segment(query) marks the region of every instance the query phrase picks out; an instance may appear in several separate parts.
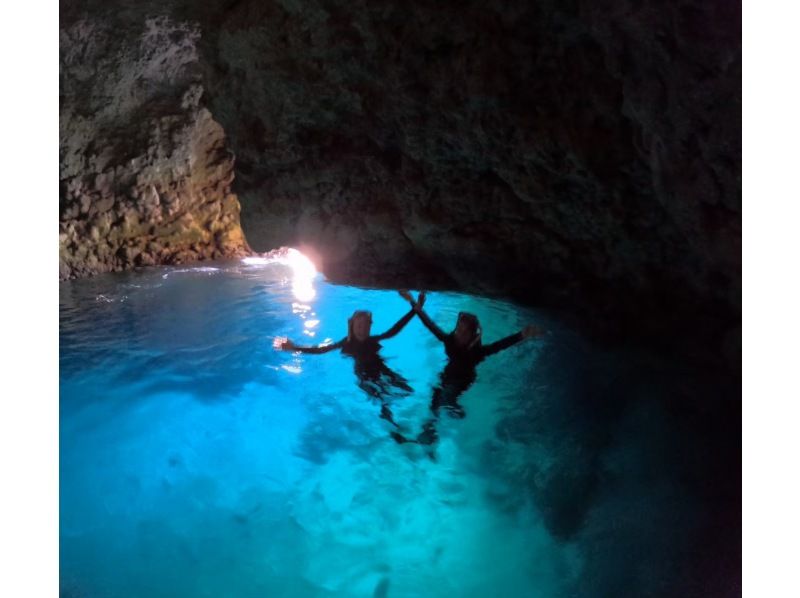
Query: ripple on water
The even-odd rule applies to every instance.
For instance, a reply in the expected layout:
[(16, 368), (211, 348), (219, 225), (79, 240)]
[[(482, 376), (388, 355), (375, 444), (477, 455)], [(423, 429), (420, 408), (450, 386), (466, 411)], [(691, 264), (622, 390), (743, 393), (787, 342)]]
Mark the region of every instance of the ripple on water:
[[(676, 377), (636, 359), (602, 352), (546, 314), (507, 303), (452, 293), (431, 293), (425, 308), (445, 330), (453, 327), (459, 311), (471, 311), (480, 317), (486, 343), (536, 321), (550, 330), (547, 338), (511, 348), (479, 365), (478, 380), (461, 398), (465, 418), (439, 417), (436, 444), (396, 443), (389, 434), (397, 429), (381, 415), (381, 404), (358, 387), (352, 361), (337, 352), (321, 355), (284, 354), (271, 349), (274, 335), (311, 343), (343, 338), (348, 317), (356, 309), (372, 309), (375, 333), (389, 328), (408, 308), (396, 293), (330, 285), (320, 278), (313, 281), (315, 297), (296, 299), (289, 269), (280, 264), (220, 263), (212, 266), (154, 269), (62, 283), (60, 290), (60, 532), (62, 594), (143, 596), (480, 596), (669, 595), (677, 588), (699, 587), (691, 556), (708, 510), (699, 480), (721, 478), (725, 468), (700, 458), (698, 425), (670, 406)], [(405, 378), (413, 390), (385, 397), (401, 434), (414, 439), (431, 419), (430, 400), (445, 361), (440, 345), (415, 318), (400, 335), (382, 343), (387, 365)]]

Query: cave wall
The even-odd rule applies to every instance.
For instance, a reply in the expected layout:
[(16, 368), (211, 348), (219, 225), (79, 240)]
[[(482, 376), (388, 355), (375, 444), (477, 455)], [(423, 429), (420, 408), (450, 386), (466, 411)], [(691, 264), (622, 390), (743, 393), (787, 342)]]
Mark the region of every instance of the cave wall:
[(203, 91), (196, 44), (200, 34), (197, 25), (173, 22), (165, 17), (145, 18), (129, 31), (108, 20), (84, 18), (65, 25), (60, 30), (61, 102), (60, 125), (60, 197), (59, 266), (62, 279), (141, 266), (244, 254), (247, 250), (239, 222), (239, 202), (229, 189), (233, 178), (233, 153), (228, 149), (223, 128), (199, 102)]
[[(62, 101), (62, 218), (86, 239), (81, 200), (96, 206), (99, 167), (89, 158), (81, 128), (90, 127), (92, 139), (121, 137), (107, 132), (121, 126), (141, 157), (160, 147), (149, 174), (127, 161), (111, 160), (134, 180), (140, 196), (115, 200), (115, 206), (141, 206), (152, 183), (186, 189), (181, 205), (211, 185), (233, 232), (237, 196), (242, 208), (241, 223), (249, 245), (260, 251), (283, 245), (307, 246), (331, 279), (358, 284), (450, 288), (510, 297), (533, 304), (567, 308), (603, 330), (677, 343), (682, 352), (738, 361), (741, 273), (740, 115), (741, 111), (741, 9), (736, 2), (625, 0), (617, 2), (420, 2), (408, 5), (377, 0), (244, 0), (196, 4), (184, 2), (117, 2), (68, 2), (62, 5), (62, 95), (83, 81), (102, 82), (104, 92), (91, 91), (90, 109), (72, 108), (77, 93)], [(111, 36), (107, 48), (94, 47), (96, 36), (64, 35), (88, 22), (120, 32), (128, 45)], [(156, 98), (127, 81), (145, 71), (158, 81)], [(199, 174), (195, 166), (164, 168), (163, 163), (187, 163), (200, 153), (215, 175)], [(147, 43), (146, 23), (160, 22), (171, 42)], [(80, 61), (94, 65), (90, 76), (70, 68), (73, 54), (82, 52)], [(182, 131), (182, 141), (153, 133), (153, 124)], [(108, 230), (97, 227), (101, 240), (121, 228), (112, 222)], [(74, 271), (84, 272), (86, 260), (76, 252)], [(208, 230), (215, 221), (203, 216), (195, 230)], [(62, 247), (81, 247), (62, 231)], [(170, 56), (147, 62), (154, 47)], [(197, 151), (201, 139), (215, 151)], [(188, 202), (183, 216), (197, 214)]]

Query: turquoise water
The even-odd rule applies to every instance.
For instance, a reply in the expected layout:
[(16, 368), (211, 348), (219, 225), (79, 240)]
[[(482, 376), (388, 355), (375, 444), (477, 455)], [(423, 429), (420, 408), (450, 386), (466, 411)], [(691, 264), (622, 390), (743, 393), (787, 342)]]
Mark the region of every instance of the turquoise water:
[[(348, 317), (356, 308), (373, 310), (373, 333), (383, 332), (408, 310), (397, 293), (331, 285), (319, 277), (298, 286), (296, 273), (284, 264), (222, 262), (193, 267), (157, 268), (60, 284), (60, 575), (63, 596), (320, 596), (484, 596), (511, 597), (671, 595), (675, 587), (699, 587), (708, 569), (701, 554), (710, 513), (730, 506), (715, 493), (721, 473), (694, 464), (716, 441), (713, 435), (696, 433), (697, 418), (674, 406), (675, 377), (657, 368), (645, 370), (601, 351), (546, 314), (507, 303), (452, 293), (430, 293), (425, 309), (447, 331), (453, 327), (458, 311), (472, 311), (480, 318), (487, 343), (535, 322), (549, 333), (506, 350), (479, 365), (477, 382), (460, 398), (466, 417), (439, 416), (435, 444), (396, 443), (389, 434), (396, 428), (380, 414), (381, 404), (358, 386), (351, 359), (337, 352), (321, 355), (278, 352), (271, 347), (274, 336), (288, 336), (301, 345), (343, 338)], [(386, 397), (401, 433), (413, 439), (431, 418), (431, 392), (446, 361), (442, 347), (416, 318), (395, 338), (382, 342), (387, 365), (414, 389)]]

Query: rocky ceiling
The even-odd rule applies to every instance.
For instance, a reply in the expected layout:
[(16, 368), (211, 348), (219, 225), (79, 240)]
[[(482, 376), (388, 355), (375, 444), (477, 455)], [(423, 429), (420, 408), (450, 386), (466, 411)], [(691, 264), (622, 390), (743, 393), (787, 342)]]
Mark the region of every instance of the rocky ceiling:
[(61, 3), (60, 277), (66, 278), (151, 264), (238, 255), (288, 245), (305, 247), (332, 280), (364, 285), (448, 288), (506, 297), (575, 314), (596, 330), (624, 338), (641, 337), (711, 362), (739, 362), (741, 298), (741, 7), (737, 2), (656, 0), (393, 3), (382, 0), (246, 0), (223, 2), (66, 2)]

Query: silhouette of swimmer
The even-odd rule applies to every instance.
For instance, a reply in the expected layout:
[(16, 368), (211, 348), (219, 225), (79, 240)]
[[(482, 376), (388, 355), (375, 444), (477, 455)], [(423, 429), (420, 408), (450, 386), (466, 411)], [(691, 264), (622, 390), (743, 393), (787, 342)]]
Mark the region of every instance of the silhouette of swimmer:
[[(475, 315), (467, 312), (460, 312), (455, 329), (449, 335), (443, 332), (422, 309), (425, 298), (424, 292), (420, 293), (416, 304), (408, 291), (400, 291), (401, 296), (408, 300), (423, 323), (444, 346), (448, 361), (440, 375), (438, 385), (433, 388), (431, 408), (434, 417), (424, 425), (416, 440), (419, 444), (433, 444), (437, 438), (435, 423), (439, 416), (440, 411), (443, 407), (451, 416), (459, 419), (465, 417), (465, 411), (458, 401), (460, 397), (476, 380), (476, 366), (487, 357), (510, 347), (523, 340), (544, 334), (538, 327), (530, 325), (518, 332), (488, 345), (482, 345), (480, 322)], [(400, 443), (412, 441), (396, 432), (391, 435)]]
[(388, 330), (382, 334), (371, 336), (372, 313), (368, 311), (358, 309), (348, 320), (348, 336), (334, 344), (307, 347), (295, 345), (292, 341), (284, 337), (279, 337), (274, 340), (273, 346), (280, 350), (319, 354), (341, 349), (342, 353), (354, 358), (354, 371), (358, 380), (358, 386), (370, 397), (378, 400), (381, 405), (381, 417), (396, 426), (389, 404), (387, 399), (407, 396), (413, 392), (407, 380), (387, 366), (384, 359), (378, 354), (381, 347), (380, 341), (390, 338), (398, 334), (415, 315), (416, 311), (412, 309)]

